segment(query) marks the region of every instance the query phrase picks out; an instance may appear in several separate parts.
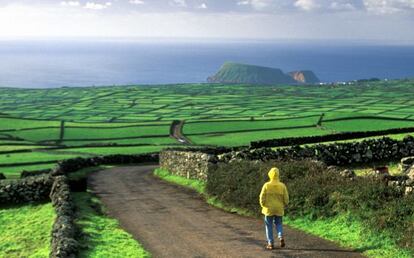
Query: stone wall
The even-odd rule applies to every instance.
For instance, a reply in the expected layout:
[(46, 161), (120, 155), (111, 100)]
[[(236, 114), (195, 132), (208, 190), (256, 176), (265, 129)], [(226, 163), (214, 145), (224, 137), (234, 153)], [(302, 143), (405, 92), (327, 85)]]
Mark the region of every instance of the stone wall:
[(29, 203), (48, 200), (49, 194), (53, 183), (53, 179), (48, 175), (39, 176), (29, 177), (20, 180), (16, 180), (4, 181), (0, 182), (0, 204), (10, 204)]
[(208, 170), (214, 166), (217, 161), (216, 155), (199, 152), (193, 152), (173, 150), (167, 150), (160, 153), (160, 167), (168, 170), (173, 174), (177, 175), (191, 179), (207, 180)]
[(20, 175), (20, 178), (24, 178), (34, 176), (49, 174), (51, 171), (51, 169), (43, 169), (41, 170), (33, 170), (29, 171), (23, 170)]
[(414, 138), (410, 136), (406, 136), (401, 142), (387, 137), (376, 139), (365, 140), (360, 142), (339, 143), (327, 144), (321, 144), (306, 146), (295, 146), (273, 150), (269, 148), (253, 149), (248, 149), (230, 152), (218, 155), (219, 161), (242, 160), (260, 160), (264, 161), (268, 160), (291, 159), (313, 159), (321, 161), (328, 165), (335, 165), (342, 166), (354, 164), (366, 164), (374, 162), (382, 162), (397, 161), (404, 157), (409, 156), (414, 154)]
[(66, 175), (84, 168), (102, 165), (124, 164), (155, 163), (159, 161), (158, 153), (150, 153), (148, 154), (124, 155), (120, 154), (101, 156), (86, 158), (79, 157), (79, 158), (68, 159), (60, 162), (58, 164), (51, 172), (51, 176)]
[[(251, 142), (250, 145), (252, 148), (275, 147), (288, 146), (308, 144), (315, 143), (327, 142), (347, 140), (353, 140), (362, 138), (366, 138), (376, 136), (380, 136), (393, 134), (397, 134), (410, 133), (414, 132), (414, 127), (408, 128), (398, 128), (382, 130), (370, 131), (347, 132), (343, 132), (331, 134), (314, 136), (290, 137), (275, 139), (256, 141)], [(329, 121), (340, 121), (345, 119), (334, 119)], [(388, 120), (393, 120), (392, 118)]]
[(78, 250), (78, 243), (76, 240), (76, 227), (74, 222), (75, 218), (74, 209), (74, 204), (72, 199), (68, 182), (66, 176), (56, 176), (54, 180), (52, 188), (50, 192), (50, 198), (56, 213), (56, 218), (54, 224), (53, 223), (51, 250), (50, 257), (57, 258), (72, 258), (76, 257)]

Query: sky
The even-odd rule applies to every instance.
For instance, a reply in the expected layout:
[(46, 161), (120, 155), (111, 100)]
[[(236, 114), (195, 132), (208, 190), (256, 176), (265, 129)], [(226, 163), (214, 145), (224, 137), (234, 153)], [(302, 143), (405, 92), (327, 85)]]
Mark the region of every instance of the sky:
[(414, 0), (248, 0), (71, 0), (67, 1), (53, 0), (0, 0), (0, 38), (93, 38), (168, 38), (233, 39), (256, 39), (321, 40), (338, 40), (407, 43), (414, 43)]

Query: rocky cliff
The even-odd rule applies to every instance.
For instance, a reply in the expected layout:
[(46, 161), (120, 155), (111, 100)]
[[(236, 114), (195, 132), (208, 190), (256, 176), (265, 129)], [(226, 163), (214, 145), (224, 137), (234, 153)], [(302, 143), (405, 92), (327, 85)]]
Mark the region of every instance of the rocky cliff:
[(320, 81), (318, 77), (313, 73), (315, 72), (310, 71), (306, 70), (308, 71), (297, 71), (289, 72), (288, 75), (292, 77), (295, 81), (299, 83), (310, 84), (319, 83)]

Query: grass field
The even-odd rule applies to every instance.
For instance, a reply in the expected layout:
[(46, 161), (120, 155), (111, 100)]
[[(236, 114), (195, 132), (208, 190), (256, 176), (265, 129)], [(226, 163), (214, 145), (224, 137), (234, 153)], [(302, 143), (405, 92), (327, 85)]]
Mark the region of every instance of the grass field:
[[(75, 157), (114, 154), (131, 154), (155, 152), (167, 147), (183, 145), (169, 136), (171, 123), (175, 120), (185, 120), (183, 132), (195, 145), (219, 145), (234, 146), (247, 145), (252, 141), (276, 138), (321, 135), (340, 132), (380, 130), (403, 127), (414, 127), (414, 81), (390, 81), (386, 82), (369, 82), (352, 86), (267, 86), (195, 84), (181, 85), (94, 87), (86, 88), (30, 89), (0, 88), (0, 172), (11, 178), (17, 178), (23, 170), (35, 170), (51, 168), (60, 160)], [(54, 215), (51, 204), (22, 206), (0, 209), (0, 257), (47, 257), (49, 253), (50, 233)], [(74, 194), (79, 213), (78, 226), (82, 229), (83, 237), (80, 257), (145, 257), (149, 255), (131, 236), (119, 228), (118, 223), (102, 214), (99, 202), (87, 193)], [(367, 250), (365, 254), (375, 257), (387, 257), (397, 249), (386, 239), (379, 239), (373, 235), (366, 241), (357, 234), (361, 228), (357, 223), (356, 233), (349, 236), (343, 236), (342, 228), (350, 226), (339, 219), (331, 221), (322, 221), (313, 228), (308, 228), (309, 221), (289, 221), (290, 225), (362, 250), (373, 241), (378, 241), (383, 247), (376, 250)], [(180, 184), (185, 184), (201, 192), (204, 186), (195, 181), (186, 181), (158, 171), (158, 176)], [(332, 235), (326, 235), (326, 225), (337, 228)], [(229, 209), (212, 198), (207, 198), (211, 204)], [(360, 167), (357, 173), (364, 174), (369, 167)], [(91, 171), (85, 170), (73, 176), (83, 176)], [(401, 139), (406, 134), (395, 134), (392, 138)], [(365, 242), (360, 245), (353, 245), (352, 241)]]
[[(30, 170), (52, 166), (58, 160), (72, 157), (122, 153), (126, 154), (158, 151), (166, 147), (183, 145), (169, 136), (172, 120), (186, 120), (182, 132), (196, 145), (219, 145), (234, 146), (247, 145), (252, 141), (276, 138), (329, 134), (339, 132), (378, 130), (402, 127), (414, 127), (414, 100), (410, 97), (414, 92), (414, 81), (399, 81), (365, 82), (357, 85), (339, 86), (330, 85), (322, 86), (265, 86), (201, 84), (147, 86), (125, 86), (43, 89), (22, 89), (0, 88), (0, 171), (10, 177), (17, 177), (22, 169)], [(322, 122), (317, 126), (322, 114)], [(64, 121), (62, 129), (60, 121)]]
[(51, 203), (46, 204), (16, 206), (0, 209), (0, 257), (15, 258), (27, 257), (30, 258), (44, 258), (49, 257), (52, 225), (55, 217), (55, 214)]

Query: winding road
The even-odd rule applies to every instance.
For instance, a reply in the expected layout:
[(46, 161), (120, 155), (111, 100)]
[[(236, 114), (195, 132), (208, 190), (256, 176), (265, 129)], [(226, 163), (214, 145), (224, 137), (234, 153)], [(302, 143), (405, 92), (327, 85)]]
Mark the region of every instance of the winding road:
[(179, 142), (182, 144), (189, 145), (193, 144), (192, 143), (190, 139), (183, 135), (183, 129), (185, 121), (183, 120), (175, 120), (171, 123), (170, 130), (170, 137), (174, 138)]
[(333, 243), (285, 226), (286, 248), (269, 251), (265, 251), (264, 229), (263, 222), (259, 219), (243, 217), (238, 215), (225, 212), (210, 206), (195, 192), (163, 181), (153, 176), (152, 172), (157, 166), (147, 165), (146, 166), (124, 167), (117, 167), (97, 172), (91, 175), (88, 181), (89, 187), (103, 202), (106, 206), (110, 216), (118, 219), (122, 227), (130, 233), (155, 257), (297, 257), (333, 257), (338, 258), (345, 257), (349, 258), (364, 257), (356, 252), (339, 247)]

